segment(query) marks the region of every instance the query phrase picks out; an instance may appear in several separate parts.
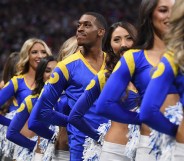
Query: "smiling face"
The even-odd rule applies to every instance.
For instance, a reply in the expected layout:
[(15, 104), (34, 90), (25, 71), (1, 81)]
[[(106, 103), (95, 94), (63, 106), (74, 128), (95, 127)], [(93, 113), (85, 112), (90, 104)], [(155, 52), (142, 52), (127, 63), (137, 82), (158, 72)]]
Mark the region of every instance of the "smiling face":
[(37, 67), (39, 62), (40, 62), (41, 58), (46, 57), (47, 55), (47, 53), (44, 47), (41, 43), (35, 43), (32, 47), (29, 52), (29, 64), (30, 68), (31, 68), (35, 70), (36, 70)]
[(121, 48), (128, 48), (132, 47), (133, 43), (133, 39), (132, 38), (128, 32), (127, 30), (122, 27), (118, 26), (113, 32), (111, 38), (111, 46), (113, 50), (114, 53), (117, 54)]
[(77, 41), (79, 46), (91, 45), (96, 42), (98, 35), (98, 31), (100, 30), (97, 25), (96, 18), (94, 16), (90, 15), (83, 15), (80, 19), (78, 23), (78, 25), (76, 35)]
[(168, 31), (169, 27), (169, 19), (171, 14), (172, 8), (175, 2), (175, 0), (159, 0), (157, 5), (153, 12), (152, 17), (152, 22), (154, 27), (154, 31), (159, 34), (162, 35)]

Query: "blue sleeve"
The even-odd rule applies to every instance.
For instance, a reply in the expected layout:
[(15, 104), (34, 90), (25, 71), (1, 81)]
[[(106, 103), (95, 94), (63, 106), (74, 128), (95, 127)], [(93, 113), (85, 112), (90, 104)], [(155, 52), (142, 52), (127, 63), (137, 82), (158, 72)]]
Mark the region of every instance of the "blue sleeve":
[[(61, 95), (61, 94), (65, 88), (66, 89), (68, 83), (69, 75), (68, 71), (65, 65), (61, 62), (60, 62), (54, 70), (49, 80), (45, 85), (41, 94), (38, 100), (33, 109), (33, 113), (34, 113), (36, 119), (40, 121), (46, 122), (49, 124), (66, 127), (65, 126), (67, 125), (67, 121), (68, 117), (65, 115), (53, 110), (53, 108), (57, 102)], [(30, 119), (29, 121), (31, 122), (32, 120)]]
[(0, 124), (5, 126), (9, 126), (9, 125), (11, 121), (11, 119), (9, 119), (4, 116), (0, 114)]
[(138, 92), (134, 90), (129, 89), (128, 92), (123, 95), (122, 100), (122, 105), (120, 105), (128, 110), (131, 110), (135, 108), (135, 107), (139, 107), (140, 105), (140, 96)]
[(24, 102), (23, 102), (17, 111), (16, 115), (13, 118), (8, 128), (7, 133), (7, 139), (23, 147), (27, 148), (31, 150), (33, 150), (36, 144), (36, 142), (29, 139), (20, 133), (21, 129), (22, 129), (26, 122), (29, 117), (29, 113)]
[(121, 103), (121, 97), (125, 91), (127, 87), (129, 82), (130, 82), (135, 69), (135, 65), (134, 60), (132, 53), (128, 51), (124, 55), (117, 64), (113, 72), (107, 81), (107, 82), (104, 87), (97, 102), (97, 112), (105, 117), (106, 117), (111, 120), (122, 123), (133, 124), (140, 124), (138, 113), (130, 111), (123, 107)]
[(169, 56), (168, 58), (164, 57), (162, 59), (158, 66), (157, 70), (155, 71), (149, 84), (147, 88), (141, 105), (140, 112), (140, 117), (141, 121), (160, 132), (173, 136), (175, 136), (177, 131), (177, 125), (171, 123), (160, 111), (160, 109), (168, 93), (170, 87), (174, 80), (176, 71), (176, 68), (174, 64), (174, 60)]
[(68, 99), (66, 95), (64, 94), (62, 94), (62, 95), (55, 106), (54, 105), (54, 109), (60, 113), (62, 113), (68, 116), (70, 112), (71, 109), (70, 108), (68, 104)]
[(4, 87), (0, 90), (0, 106), (1, 106), (12, 97), (15, 93), (18, 87), (17, 87), (18, 85), (16, 77), (13, 77), (10, 81), (6, 83)]
[(45, 138), (50, 140), (52, 137), (54, 133), (53, 131), (49, 129), (49, 125), (48, 125), (45, 123), (38, 120), (35, 116), (34, 110), (32, 110), (30, 114), (30, 116), (28, 122), (28, 128), (34, 132), (38, 135)]
[(93, 104), (99, 96), (100, 92), (100, 87), (98, 79), (98, 76), (97, 76), (92, 80), (91, 80), (90, 84), (89, 84), (84, 92), (77, 101), (71, 111), (69, 117), (68, 122), (70, 123), (90, 137), (97, 141), (98, 141), (99, 137), (98, 133), (97, 133), (96, 129), (93, 128), (87, 120), (83, 117), (85, 114)]
[[(37, 119), (36, 115), (37, 111), (36, 110), (32, 110), (32, 111), (29, 118), (28, 125), (29, 129), (33, 131), (40, 136), (50, 140), (53, 136), (54, 135), (54, 131), (50, 130), (49, 127), (50, 124), (46, 123), (48, 122), (42, 122)], [(63, 115), (65, 118), (65, 115), (69, 115), (70, 110), (70, 106), (69, 108), (66, 95), (62, 95), (59, 100), (54, 107), (54, 109), (60, 113), (61, 113), (65, 114)]]

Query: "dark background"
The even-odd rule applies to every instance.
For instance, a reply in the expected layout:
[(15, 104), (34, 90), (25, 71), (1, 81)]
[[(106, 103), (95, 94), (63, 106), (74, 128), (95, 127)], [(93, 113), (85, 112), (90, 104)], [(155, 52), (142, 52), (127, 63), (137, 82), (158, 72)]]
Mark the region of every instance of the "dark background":
[(126, 19), (135, 24), (138, 16), (138, 11), (141, 0), (0, 0), (0, 79), (1, 77), (1, 72), (3, 68), (6, 59), (10, 53), (15, 51), (19, 51), (25, 40), (32, 37), (42, 38), (49, 46), (51, 48), (54, 55), (58, 55), (57, 54), (61, 45), (66, 39), (75, 34), (77, 21), (83, 13), (89, 11), (93, 11), (101, 13), (106, 19), (109, 25), (113, 23), (121, 20)]

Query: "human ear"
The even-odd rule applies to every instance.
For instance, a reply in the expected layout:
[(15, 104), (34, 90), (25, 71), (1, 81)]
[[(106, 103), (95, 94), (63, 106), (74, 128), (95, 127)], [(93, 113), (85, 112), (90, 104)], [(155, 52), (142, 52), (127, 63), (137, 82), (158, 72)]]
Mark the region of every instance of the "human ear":
[(102, 37), (105, 35), (105, 29), (98, 29), (98, 34), (101, 38)]

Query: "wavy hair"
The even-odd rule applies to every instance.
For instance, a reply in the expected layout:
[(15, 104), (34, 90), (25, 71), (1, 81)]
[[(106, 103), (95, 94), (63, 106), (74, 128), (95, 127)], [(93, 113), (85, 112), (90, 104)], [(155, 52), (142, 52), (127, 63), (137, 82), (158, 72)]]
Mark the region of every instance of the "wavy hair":
[(121, 27), (125, 29), (126, 31), (127, 29), (127, 31), (131, 37), (133, 41), (133, 45), (134, 45), (137, 39), (137, 31), (135, 27), (136, 26), (134, 26), (130, 23), (126, 21), (120, 21), (122, 22), (117, 22), (111, 25), (108, 31), (106, 40), (104, 46), (104, 51), (107, 52), (106, 64), (106, 68), (108, 71), (106, 75), (106, 78), (110, 78), (109, 77), (118, 61), (119, 61), (121, 52), (117, 53), (114, 53), (113, 48), (112, 50), (111, 42), (112, 34), (117, 27)]
[(78, 50), (78, 45), (77, 41), (76, 36), (72, 36), (74, 37), (71, 37), (64, 42), (60, 48), (59, 53), (58, 59), (56, 60), (60, 61), (71, 55), (76, 52), (77, 48)]
[(39, 43), (43, 45), (46, 51), (47, 55), (52, 55), (51, 51), (47, 45), (43, 40), (35, 38), (31, 38), (27, 40), (26, 40), (23, 45), (21, 49), (19, 55), (20, 53), (20, 58), (19, 62), (18, 62), (16, 67), (17, 69), (17, 75), (24, 74), (28, 72), (29, 68), (29, 57), (30, 51), (33, 46), (35, 43)]
[(182, 71), (184, 71), (184, 1), (182, 0), (177, 0), (173, 8), (172, 13), (170, 20), (170, 28), (168, 34), (166, 34), (165, 39), (164, 39), (168, 49), (174, 52), (175, 56), (175, 61), (179, 66)]

